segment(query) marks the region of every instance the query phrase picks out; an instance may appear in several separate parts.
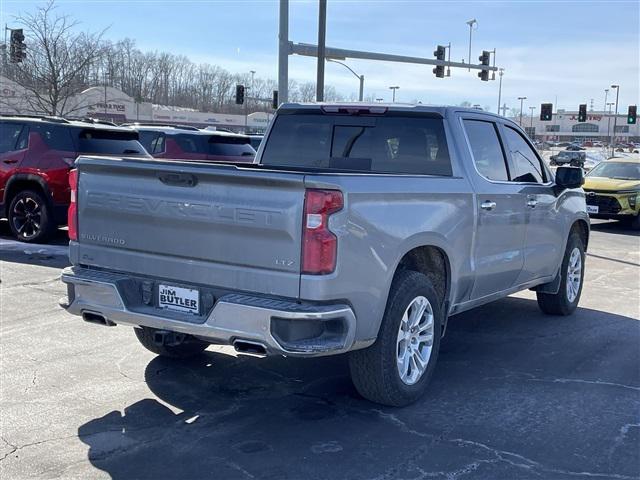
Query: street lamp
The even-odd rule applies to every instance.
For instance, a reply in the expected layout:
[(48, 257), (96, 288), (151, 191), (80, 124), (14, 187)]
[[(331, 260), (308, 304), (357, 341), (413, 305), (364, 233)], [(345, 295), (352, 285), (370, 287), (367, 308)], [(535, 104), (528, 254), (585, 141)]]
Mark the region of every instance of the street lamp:
[(504, 68), (499, 68), (499, 87), (498, 106), (497, 113), (500, 114), (501, 95), (502, 83), (502, 78), (504, 74)]
[(605, 89), (604, 92), (605, 92), (604, 109), (604, 113), (606, 113), (607, 100), (608, 96), (609, 89)]
[(616, 129), (618, 110), (619, 88), (620, 90), (619, 85), (611, 85), (611, 88), (616, 89), (615, 113), (614, 119), (613, 136), (613, 140), (612, 153), (612, 157), (615, 157), (615, 139)]
[(520, 118), (519, 123), (522, 128), (522, 124), (523, 106), (523, 101), (528, 98), (526, 96), (524, 97), (518, 97), (518, 101), (519, 99), (521, 104), (520, 113)]
[[(472, 38), (472, 34), (473, 26), (476, 25), (476, 29), (477, 29), (477, 25), (478, 23), (476, 19), (472, 19), (466, 22), (470, 29), (469, 40), (469, 53), (468, 60), (469, 66), (471, 63), (471, 52)], [(467, 70), (470, 71), (470, 68)]]
[(535, 134), (531, 133), (532, 131), (533, 133), (533, 116), (534, 110), (537, 108), (534, 106), (530, 106), (529, 108), (531, 112), (530, 115), (530, 134), (531, 138), (535, 140)]
[(399, 86), (389, 86), (389, 89), (392, 90), (393, 93), (392, 98), (392, 103), (395, 103), (396, 90), (400, 88)]
[(607, 133), (608, 145), (610, 146), (612, 142), (611, 141), (610, 129), (611, 111), (612, 107), (614, 104), (614, 102), (612, 102), (605, 104), (609, 107), (608, 110), (608, 124)]
[(359, 79), (359, 102), (363, 101), (364, 79), (364, 75), (359, 75), (345, 63), (329, 58), (325, 59), (329, 62), (331, 62), (339, 64), (345, 67)]

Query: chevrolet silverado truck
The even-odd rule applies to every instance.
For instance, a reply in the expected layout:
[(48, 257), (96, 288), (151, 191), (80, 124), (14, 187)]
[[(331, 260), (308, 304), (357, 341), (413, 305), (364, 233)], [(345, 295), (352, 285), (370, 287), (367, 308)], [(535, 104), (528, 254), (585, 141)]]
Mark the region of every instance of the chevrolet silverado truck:
[(585, 255), (590, 229), (580, 168), (560, 167), (553, 176), (521, 129), (510, 120), (481, 111), (450, 107), (350, 104), (285, 104), (278, 110), (252, 165), (90, 157), (80, 157), (70, 177), (72, 200), (69, 212), (70, 266), (61, 274), (69, 293), (60, 303), (67, 311), (95, 324), (132, 326), (142, 345), (159, 356), (184, 357), (201, 353), (211, 344), (227, 344), (244, 353), (298, 357), (347, 354), (354, 386), (366, 399), (386, 405), (401, 406), (416, 401), (425, 390), (433, 372), (448, 317), (524, 289), (535, 289), (540, 308), (547, 314), (568, 315), (576, 309), (582, 289)]

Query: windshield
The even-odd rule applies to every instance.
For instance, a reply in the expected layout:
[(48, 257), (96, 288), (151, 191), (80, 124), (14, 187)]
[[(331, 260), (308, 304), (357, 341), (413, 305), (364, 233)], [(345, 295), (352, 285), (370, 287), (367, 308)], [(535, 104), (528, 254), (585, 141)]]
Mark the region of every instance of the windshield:
[(624, 162), (612, 162), (606, 161), (599, 164), (591, 170), (588, 176), (630, 180), (640, 180), (640, 163)]
[(299, 167), (315, 169), (387, 173), (442, 175), (451, 176), (452, 172), (442, 119), (427, 116), (403, 115), (368, 116), (334, 115), (318, 113), (282, 114), (277, 117), (264, 149), (261, 163), (270, 166)]

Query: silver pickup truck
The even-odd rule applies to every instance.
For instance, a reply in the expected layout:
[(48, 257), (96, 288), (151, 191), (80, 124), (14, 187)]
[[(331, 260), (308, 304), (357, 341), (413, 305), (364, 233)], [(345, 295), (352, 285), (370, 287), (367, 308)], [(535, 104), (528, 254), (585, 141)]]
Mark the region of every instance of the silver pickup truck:
[(62, 307), (87, 321), (109, 326), (120, 324), (133, 326), (140, 343), (156, 354), (174, 357), (194, 356), (214, 343), (232, 345), (240, 352), (262, 355), (312, 356), (348, 353), (352, 380), (362, 396), (378, 403), (400, 406), (416, 400), (425, 390), (433, 372), (448, 317), (524, 289), (535, 289), (541, 310), (548, 314), (567, 315), (574, 311), (580, 298), (589, 230), (580, 168), (560, 167), (553, 176), (519, 126), (504, 118), (472, 109), (371, 104), (319, 105), (287, 104), (278, 110), (252, 165), (238, 165), (158, 160), (81, 157), (70, 177), (73, 201), (69, 210), (70, 257), (72, 265), (61, 274), (69, 290)]

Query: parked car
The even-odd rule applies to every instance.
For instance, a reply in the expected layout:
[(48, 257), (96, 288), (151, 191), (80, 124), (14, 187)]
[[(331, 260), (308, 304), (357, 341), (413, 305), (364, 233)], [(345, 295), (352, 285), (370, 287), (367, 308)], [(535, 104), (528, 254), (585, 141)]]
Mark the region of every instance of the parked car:
[(602, 162), (595, 166), (586, 177), (584, 188), (586, 193), (587, 211), (592, 218), (613, 219), (627, 221), (635, 230), (640, 230), (640, 160), (636, 158), (617, 158)]
[(581, 146), (581, 145), (576, 144), (572, 144), (566, 147), (566, 151), (581, 151), (586, 149)]
[(10, 228), (17, 239), (26, 242), (44, 242), (57, 226), (66, 224), (69, 193), (68, 173), (78, 154), (89, 154), (149, 157), (138, 140), (138, 134), (130, 130), (116, 127), (97, 122), (70, 121), (56, 117), (0, 116), (0, 217), (8, 219)]
[(253, 148), (257, 151), (264, 137), (263, 135), (251, 134), (253, 135), (249, 135), (250, 141)]
[(179, 125), (160, 125), (128, 124), (129, 128), (139, 132), (141, 143), (154, 158), (192, 160), (201, 160), (221, 162), (232, 162), (249, 163), (253, 161), (255, 154), (255, 150), (251, 145), (251, 139), (247, 136), (223, 131), (219, 129), (213, 130), (199, 129), (195, 127)]
[(560, 167), (553, 176), (518, 125), (503, 117), (470, 108), (359, 104), (290, 104), (281, 106), (269, 128), (255, 165), (207, 165), (169, 160), (150, 170), (149, 162), (81, 157), (71, 182), (77, 200), (70, 216), (70, 267), (61, 274), (69, 293), (61, 305), (70, 312), (98, 325), (132, 325), (141, 344), (156, 354), (182, 358), (200, 353), (211, 343), (231, 344), (241, 353), (306, 357), (349, 353), (350, 372), (357, 390), (367, 399), (387, 405), (407, 405), (424, 393), (434, 368), (448, 317), (524, 289), (535, 289), (541, 311), (555, 315), (571, 315), (580, 300), (589, 230), (580, 168)]
[(583, 167), (586, 159), (586, 155), (584, 152), (572, 151), (564, 150), (566, 151), (560, 151), (558, 154), (550, 156), (550, 165), (554, 166), (559, 165), (570, 165), (576, 167)]

